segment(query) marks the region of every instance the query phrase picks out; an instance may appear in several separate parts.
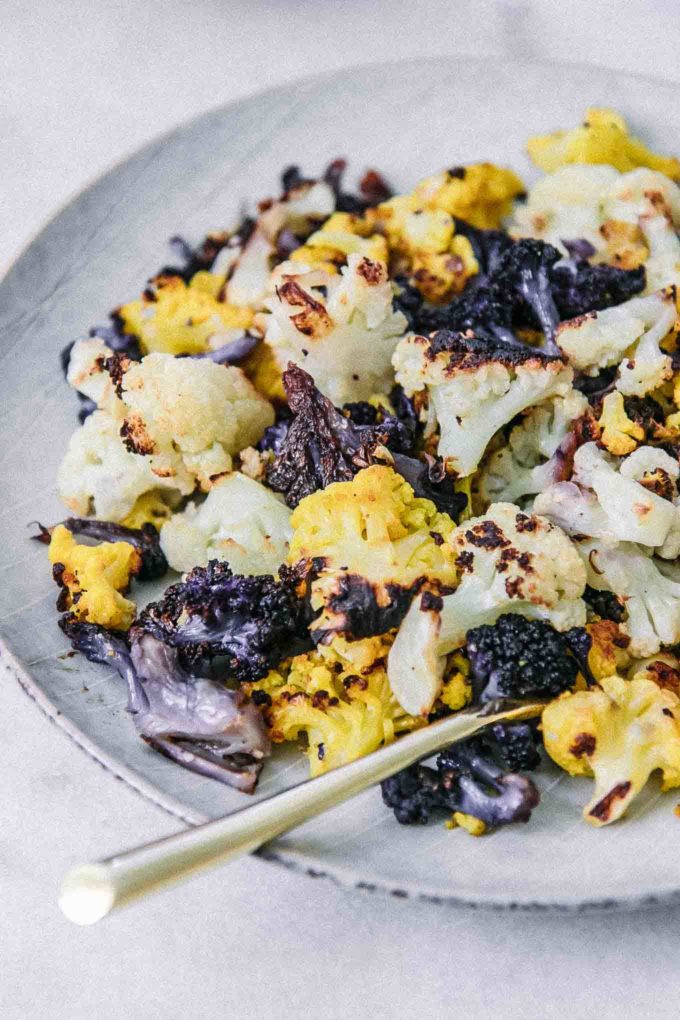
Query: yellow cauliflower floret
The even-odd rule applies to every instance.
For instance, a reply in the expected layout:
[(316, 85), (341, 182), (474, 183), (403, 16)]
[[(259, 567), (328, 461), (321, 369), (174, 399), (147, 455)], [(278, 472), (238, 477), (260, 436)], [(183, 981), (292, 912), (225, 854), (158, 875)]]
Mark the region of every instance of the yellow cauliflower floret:
[(303, 499), (293, 513), (291, 523), (294, 531), (289, 554), (289, 563), (305, 560), (312, 562), (313, 576), (311, 590), (312, 606), (321, 612), (312, 627), (318, 634), (353, 632), (364, 626), (367, 613), (380, 613), (385, 632), (398, 622), (413, 592), (429, 584), (451, 585), (456, 582), (457, 572), (449, 540), (456, 525), (448, 515), (439, 513), (432, 501), (415, 497), (411, 486), (391, 468), (375, 465), (359, 472), (352, 481), (335, 483)]
[(172, 508), (159, 491), (153, 490), (142, 494), (136, 501), (131, 510), (121, 522), (124, 527), (139, 529), (148, 523), (153, 524), (159, 531), (162, 527), (172, 516)]
[(602, 430), (600, 441), (609, 452), (618, 456), (625, 456), (637, 448), (638, 444), (645, 440), (645, 433), (642, 426), (629, 418), (625, 410), (623, 394), (618, 391), (613, 391), (606, 396), (603, 402), (601, 415), (598, 422)]
[(458, 167), (439, 173), (420, 182), (412, 193), (417, 207), (441, 209), (479, 228), (487, 229), (499, 227), (503, 219), (510, 211), (513, 200), (524, 192), (524, 186), (520, 178), (511, 170), (487, 162)]
[(356, 215), (337, 211), (331, 215), (322, 226), (307, 239), (304, 245), (292, 252), (290, 257), (291, 261), (301, 263), (312, 269), (321, 269), (332, 274), (337, 272), (337, 266), (345, 263), (350, 255), (355, 254), (387, 263), (388, 255), (387, 242), (383, 236), (372, 232), (372, 225)]
[(187, 285), (179, 276), (162, 275), (155, 279), (139, 300), (129, 302), (118, 309), (125, 332), (138, 336), (142, 353), (157, 352), (173, 354), (194, 354), (218, 347), (232, 339), (231, 330), (241, 332), (251, 325), (254, 313), (251, 308), (232, 305), (219, 300), (219, 294), (225, 279), (207, 272), (198, 272)]
[(59, 525), (53, 531), (48, 552), (50, 563), (54, 566), (59, 565), (54, 577), (63, 589), (58, 605), (59, 610), (70, 610), (80, 619), (109, 628), (124, 630), (129, 628), (135, 615), (135, 604), (120, 593), (129, 585), (131, 576), (137, 574), (141, 567), (141, 555), (131, 544), (124, 542), (105, 542), (98, 546), (80, 545), (66, 527)]
[(614, 675), (601, 680), (599, 686), (590, 690), (564, 694), (547, 706), (542, 717), (543, 738), (547, 752), (559, 766), (572, 775), (594, 776), (595, 782), (594, 795), (584, 810), (584, 818), (593, 825), (602, 826), (620, 818), (646, 784), (652, 772), (661, 770), (663, 790), (680, 786), (680, 700), (673, 691), (662, 689), (650, 679), (640, 676), (628, 681)]
[(631, 659), (629, 651), (630, 639), (614, 621), (603, 619), (593, 623), (587, 624), (586, 629), (591, 638), (591, 647), (588, 654), (588, 666), (594, 678), (598, 681), (613, 674), (625, 671), (630, 663)]
[(652, 152), (638, 139), (630, 135), (625, 120), (613, 110), (605, 108), (591, 108), (586, 111), (585, 121), (579, 126), (567, 131), (563, 130), (529, 139), (527, 149), (530, 158), (543, 171), (550, 173), (567, 164), (608, 164), (623, 173), (638, 167), (646, 167), (659, 171), (673, 179), (680, 179), (680, 161), (676, 158), (660, 156)]
[(365, 755), (394, 740), (396, 735), (422, 725), (421, 720), (414, 719), (403, 712), (392, 695), (387, 678), (385, 664), (392, 638), (388, 635), (355, 641), (347, 641), (338, 636), (328, 645), (318, 647), (315, 651), (297, 656), (262, 680), (245, 686), (249, 694), (259, 690), (269, 696), (270, 702), (263, 708), (270, 736), (274, 742), (293, 741), (305, 736), (311, 775), (315, 776)]
[(286, 398), (282, 375), (282, 370), (270, 345), (262, 340), (248, 357), (242, 367), (244, 372), (259, 393), (269, 400), (276, 402), (285, 402)]

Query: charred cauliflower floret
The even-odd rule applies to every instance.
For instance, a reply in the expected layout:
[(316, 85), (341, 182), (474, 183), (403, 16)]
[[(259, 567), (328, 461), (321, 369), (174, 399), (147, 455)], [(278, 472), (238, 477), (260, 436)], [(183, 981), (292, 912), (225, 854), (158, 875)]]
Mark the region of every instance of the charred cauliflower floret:
[(639, 167), (647, 167), (658, 171), (674, 179), (680, 179), (680, 160), (655, 154), (638, 139), (630, 135), (625, 120), (613, 110), (606, 108), (589, 108), (581, 125), (570, 130), (561, 130), (547, 135), (531, 137), (527, 143), (527, 150), (532, 161), (546, 173), (550, 173), (567, 164), (603, 164), (624, 172)]
[(194, 275), (188, 284), (179, 276), (162, 275), (151, 281), (141, 298), (121, 306), (117, 311), (125, 332), (137, 336), (143, 354), (158, 352), (176, 355), (183, 354), (196, 354), (218, 348), (241, 334), (252, 324), (253, 312), (250, 308), (231, 305), (219, 298), (224, 279), (219, 276), (203, 271)]
[(121, 593), (127, 589), (132, 577), (140, 572), (142, 565), (141, 553), (131, 544), (126, 542), (105, 542), (98, 546), (79, 545), (72, 533), (61, 524), (53, 530), (48, 552), (54, 578), (62, 589), (57, 606), (60, 612), (70, 610), (77, 619), (117, 630), (127, 630), (135, 617), (135, 604)]
[(571, 775), (593, 776), (595, 780), (594, 794), (584, 810), (584, 820), (598, 827), (620, 819), (655, 771), (660, 769), (663, 791), (680, 786), (680, 699), (672, 691), (662, 689), (650, 679), (643, 677), (625, 680), (615, 675), (601, 680), (598, 686), (589, 690), (563, 694), (544, 710), (542, 718), (544, 745), (551, 758)]
[(600, 441), (602, 446), (612, 454), (616, 456), (624, 456), (634, 451), (645, 438), (645, 429), (640, 422), (630, 418), (626, 410), (623, 394), (616, 390), (607, 394), (603, 401), (598, 424), (601, 431)]
[(570, 447), (577, 441), (573, 431), (574, 422), (588, 410), (588, 401), (584, 395), (572, 389), (563, 397), (557, 397), (529, 409), (510, 433), (506, 445), (493, 453), (483, 468), (479, 484), (482, 497), (489, 502), (504, 501), (518, 503), (526, 497), (541, 492), (546, 486), (562, 477), (569, 468), (573, 451)]
[(584, 373), (594, 375), (603, 368), (619, 365), (616, 387), (622, 394), (641, 396), (660, 386), (673, 375), (671, 357), (660, 346), (673, 330), (676, 319), (676, 293), (673, 287), (642, 298), (633, 298), (621, 305), (587, 314), (560, 324), (557, 330), (556, 341), (574, 367)]
[(181, 494), (175, 479), (154, 473), (150, 458), (138, 456), (127, 449), (120, 438), (120, 422), (103, 411), (94, 411), (72, 435), (57, 474), (57, 485), (60, 498), (70, 511), (80, 516), (92, 514), (103, 520), (129, 522), (129, 517), (139, 506), (139, 500), (148, 493), (160, 491), (174, 502)]
[(396, 735), (422, 725), (424, 721), (409, 717), (400, 707), (390, 689), (386, 671), (386, 659), (392, 639), (386, 635), (350, 642), (337, 635), (329, 645), (320, 645), (315, 651), (297, 656), (269, 674), (263, 680), (245, 687), (253, 701), (262, 708), (271, 738), (274, 742), (295, 741), (305, 736), (311, 775), (316, 776), (371, 752), (395, 739)]
[(478, 465), (492, 436), (526, 408), (555, 396), (565, 397), (571, 390), (573, 371), (561, 358), (544, 355), (527, 346), (512, 346), (473, 335), (442, 330), (429, 337), (409, 335), (400, 342), (393, 359), (397, 380), (409, 396), (427, 390), (431, 412), (440, 429), (439, 452), (448, 466), (462, 476), (472, 473)]
[(641, 446), (624, 458), (613, 458), (591, 441), (580, 447), (574, 454), (572, 480), (551, 485), (538, 494), (534, 502), (535, 511), (547, 517), (572, 535), (583, 535), (615, 542), (625, 541), (653, 548), (664, 558), (673, 559), (680, 553), (680, 509), (675, 504), (680, 467), (678, 460), (659, 448)]
[(323, 643), (338, 634), (360, 637), (383, 633), (400, 623), (413, 595), (424, 587), (451, 586), (457, 579), (455, 555), (449, 544), (455, 526), (449, 515), (438, 512), (430, 500), (415, 497), (411, 486), (391, 468), (375, 465), (359, 472), (352, 481), (334, 483), (302, 500), (294, 511), (291, 520), (293, 535), (290, 546), (289, 563), (309, 562), (311, 571), (311, 604), (318, 614), (311, 628), (315, 640)]
[(561, 632), (584, 625), (587, 609), (581, 597), (585, 588), (586, 571), (578, 552), (564, 533), (542, 517), (522, 513), (513, 504), (499, 503), (491, 506), (486, 515), (470, 520), (456, 528), (450, 540), (462, 577), (455, 593), (439, 598), (426, 591), (414, 600), (400, 628), (389, 658), (389, 675), (393, 691), (404, 709), (415, 716), (429, 712), (440, 690), (447, 654), (464, 645), (469, 630), (494, 622), (506, 612), (546, 620)]
[(385, 264), (359, 255), (351, 255), (339, 276), (333, 276), (290, 263), (278, 267), (276, 293), (268, 302), (270, 314), (267, 318), (266, 339), (283, 371), (291, 361), (310, 373), (320, 391), (339, 406), (347, 402), (366, 400), (375, 392), (388, 392), (392, 384), (391, 358), (398, 341), (407, 328), (406, 316), (393, 309), (393, 292)]
[(345, 212), (334, 212), (321, 227), (307, 238), (304, 244), (293, 251), (290, 256), (290, 260), (306, 266), (311, 269), (320, 269), (331, 274), (337, 273), (339, 267), (345, 264), (349, 256), (356, 255), (375, 261), (387, 262), (388, 258), (387, 242), (384, 236), (373, 232), (373, 225), (362, 217)]
[(235, 574), (276, 574), (280, 565), (286, 559), (291, 531), (289, 510), (279, 498), (263, 485), (239, 473), (233, 473), (217, 482), (201, 505), (190, 503), (182, 513), (175, 514), (162, 529), (161, 545), (170, 565), (175, 570), (186, 572), (197, 566), (206, 566), (212, 558), (227, 562)]
[(586, 567), (588, 585), (594, 590), (614, 593), (624, 606), (626, 617), (620, 625), (621, 630), (630, 638), (629, 652), (635, 657), (644, 657), (656, 654), (662, 646), (672, 646), (680, 641), (680, 581), (673, 578), (672, 568), (663, 561), (651, 556), (649, 549), (626, 542), (614, 545), (601, 540), (579, 544), (579, 549)]
[(594, 268), (607, 263), (620, 269), (645, 273), (643, 284), (647, 294), (680, 282), (680, 241), (676, 233), (680, 225), (680, 187), (659, 171), (642, 168), (621, 174), (609, 166), (572, 165), (564, 167), (538, 181), (530, 191), (527, 202), (516, 207), (514, 220), (509, 229), (515, 237), (533, 237), (549, 242), (571, 256), (597, 260)]
[(107, 391), (107, 409), (95, 412), (73, 436), (59, 471), (59, 492), (69, 508), (82, 515), (91, 512), (104, 519), (121, 520), (131, 512), (139, 495), (159, 487), (171, 489), (182, 495), (190, 495), (198, 485), (207, 492), (215, 479), (231, 469), (233, 454), (257, 441), (274, 419), (273, 408), (255, 390), (240, 369), (204, 360), (178, 359), (168, 354), (150, 354), (137, 364), (116, 356), (99, 367), (111, 375), (115, 383), (114, 397)]

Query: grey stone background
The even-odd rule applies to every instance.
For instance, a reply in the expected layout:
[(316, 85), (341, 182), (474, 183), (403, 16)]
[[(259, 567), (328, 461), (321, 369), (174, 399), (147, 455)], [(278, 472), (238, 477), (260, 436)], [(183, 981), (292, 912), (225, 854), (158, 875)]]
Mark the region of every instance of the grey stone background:
[[(538, 1020), (633, 1018), (663, 1020), (679, 1015), (680, 970), (677, 951), (680, 910), (573, 918), (457, 911), (350, 892), (248, 859), (122, 913), (94, 929), (75, 929), (59, 916), (55, 896), (59, 877), (75, 857), (97, 856), (171, 832), (175, 822), (108, 775), (45, 719), (11, 679), (0, 676), (0, 1016), (9, 1020), (228, 1019), (249, 1020), (427, 1018), (454, 1017)], [(6, 266), (56, 208), (101, 172), (144, 142), (206, 108), (295, 77), (377, 59), (439, 54), (525, 55), (601, 65), (680, 80), (680, 5), (674, 2), (511, 0), (422, 0), (418, 3), (227, 0), (46, 0), (34, 3), (3, 0), (0, 6), (0, 267)]]

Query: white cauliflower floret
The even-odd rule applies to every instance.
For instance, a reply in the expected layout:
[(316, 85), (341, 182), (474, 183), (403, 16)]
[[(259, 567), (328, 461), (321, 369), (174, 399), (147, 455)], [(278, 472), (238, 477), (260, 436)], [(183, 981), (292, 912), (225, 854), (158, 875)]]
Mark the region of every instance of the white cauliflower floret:
[(558, 477), (567, 459), (561, 446), (570, 434), (570, 427), (589, 407), (586, 396), (573, 389), (566, 396), (556, 398), (531, 408), (511, 431), (506, 445), (492, 454), (484, 468), (480, 480), (480, 493), (486, 502), (504, 501), (517, 503), (525, 497), (539, 493)]
[(664, 563), (653, 558), (648, 549), (629, 543), (611, 545), (602, 541), (585, 543), (579, 547), (587, 570), (589, 585), (597, 590), (614, 592), (625, 604), (627, 618), (620, 626), (631, 639), (629, 650), (634, 657), (654, 656), (662, 646), (673, 645), (680, 641), (680, 582), (664, 575)]
[[(594, 375), (601, 369), (621, 363), (616, 387), (625, 395), (643, 395), (660, 385), (672, 375), (671, 358), (660, 349), (660, 344), (672, 329), (676, 319), (675, 288), (670, 288), (642, 298), (636, 297), (617, 306), (600, 311), (595, 311), (560, 324), (557, 329), (556, 341), (576, 369)], [(626, 358), (626, 353), (635, 346), (634, 352)]]
[(409, 396), (424, 389), (428, 391), (431, 412), (440, 428), (439, 452), (448, 466), (462, 476), (472, 473), (477, 467), (492, 436), (520, 412), (553, 396), (565, 396), (570, 392), (573, 376), (572, 369), (560, 359), (541, 355), (531, 348), (498, 344), (472, 336), (441, 331), (429, 338), (410, 334), (399, 343), (393, 359), (397, 380)]
[(164, 477), (180, 479), (189, 492), (197, 484), (206, 491), (211, 487), (213, 478), (231, 469), (231, 456), (258, 441), (266, 427), (274, 422), (272, 406), (260, 396), (240, 369), (217, 364), (207, 359), (180, 359), (164, 354), (151, 354), (138, 363), (131, 364), (124, 375), (122, 397), (124, 412), (121, 434), (129, 449), (150, 459), (154, 471)]
[(271, 313), (267, 318), (266, 341), (272, 348), (280, 368), (284, 370), (291, 361), (310, 372), (318, 388), (337, 405), (352, 401), (367, 400), (374, 392), (388, 392), (393, 382), (391, 358), (397, 343), (407, 327), (407, 321), (403, 313), (392, 310), (393, 290), (384, 264), (353, 253), (339, 275), (329, 275), (318, 270), (309, 273), (306, 268), (291, 262), (278, 267), (275, 273), (276, 293), (267, 303)]
[(596, 250), (602, 246), (601, 225), (603, 221), (603, 205), (609, 189), (619, 181), (621, 175), (612, 167), (604, 165), (569, 165), (539, 179), (529, 190), (526, 202), (517, 204), (514, 211), (514, 218), (509, 227), (510, 234), (519, 237), (533, 237), (546, 241), (566, 253), (562, 240), (586, 239)]
[(528, 617), (544, 619), (560, 631), (583, 625), (586, 619), (586, 607), (581, 597), (586, 583), (586, 570), (577, 550), (565, 535), (544, 518), (526, 515), (509, 502), (491, 505), (486, 515), (470, 520), (455, 529), (451, 541), (462, 577), (454, 594), (439, 599), (426, 592), (414, 600), (399, 630), (388, 660), (388, 674), (393, 691), (402, 707), (412, 715), (427, 714), (441, 689), (447, 654), (464, 645), (469, 629), (494, 622), (505, 612), (517, 612)]
[(671, 501), (676, 492), (675, 483), (680, 473), (678, 462), (662, 449), (642, 446), (625, 458), (613, 458), (592, 442), (579, 447), (574, 456), (572, 481), (547, 487), (534, 501), (534, 510), (547, 517), (570, 534), (601, 538), (611, 542), (625, 541), (668, 551), (673, 557), (680, 530), (680, 509)]
[(110, 410), (116, 405), (117, 399), (113, 379), (103, 366), (103, 362), (115, 353), (98, 337), (80, 339), (75, 342), (70, 352), (67, 373), (67, 380), (71, 386), (95, 402), (100, 409)]
[[(336, 201), (332, 188), (324, 181), (302, 183), (291, 189), (281, 200), (273, 202), (259, 215), (255, 228), (238, 256), (229, 266), (230, 274), (226, 289), (226, 300), (233, 305), (260, 308), (267, 292), (272, 260), (276, 253), (276, 243), (279, 233), (287, 227), (295, 234), (305, 235), (314, 229), (314, 224), (326, 219), (335, 209)], [(214, 265), (213, 272), (220, 268)]]
[[(104, 405), (96, 414), (96, 425), (86, 422), (74, 436), (59, 474), (62, 497), (68, 506), (80, 513), (92, 512), (107, 519), (120, 520), (129, 513), (138, 495), (156, 488), (167, 488), (181, 495), (190, 495), (198, 485), (207, 492), (216, 478), (231, 470), (233, 453), (256, 442), (275, 418), (271, 405), (259, 395), (240, 369), (201, 359), (179, 359), (167, 354), (154, 353), (135, 363), (116, 355), (111, 373), (116, 385), (113, 392), (101, 377), (110, 373), (96, 356), (90, 364), (88, 388), (92, 394), (98, 393)], [(83, 478), (73, 477), (76, 464), (82, 463)]]
[(575, 165), (566, 166), (542, 178), (531, 188), (526, 202), (516, 206), (514, 220), (508, 229), (514, 236), (539, 238), (566, 252), (564, 241), (584, 239), (592, 246), (596, 258), (629, 269), (644, 265), (646, 274), (646, 294), (674, 284), (680, 284), (680, 241), (676, 233), (680, 225), (680, 187), (662, 173), (643, 167), (622, 174), (607, 165)]
[(65, 455), (58, 470), (57, 481), (59, 496), (72, 513), (82, 517), (92, 513), (101, 520), (122, 521), (132, 509), (138, 497), (149, 491), (160, 489), (168, 490), (178, 498), (182, 493), (175, 479), (155, 475), (149, 458), (137, 456), (126, 449), (119, 434), (121, 424), (104, 411), (96, 410), (72, 435)]
[(232, 473), (214, 486), (203, 503), (197, 506), (191, 502), (182, 513), (175, 514), (164, 526), (161, 532), (161, 545), (171, 568), (185, 573), (195, 566), (205, 566), (212, 558), (228, 562), (234, 573), (251, 575), (276, 574), (279, 566), (286, 560), (291, 532), (289, 508), (270, 490), (242, 474)]

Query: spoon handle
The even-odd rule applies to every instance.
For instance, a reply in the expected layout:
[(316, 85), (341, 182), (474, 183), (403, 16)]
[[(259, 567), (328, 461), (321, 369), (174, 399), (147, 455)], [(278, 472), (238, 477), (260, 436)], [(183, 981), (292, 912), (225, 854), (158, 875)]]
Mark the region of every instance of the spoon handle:
[(463, 712), (418, 730), (367, 756), (219, 819), (200, 825), (98, 862), (79, 866), (67, 873), (61, 888), (59, 904), (67, 919), (82, 925), (94, 923), (122, 905), (220, 862), (226, 862), (255, 850), (269, 841), (447, 745), (465, 738), (495, 721), (527, 718), (539, 714), (544, 705), (532, 704), (491, 715)]

